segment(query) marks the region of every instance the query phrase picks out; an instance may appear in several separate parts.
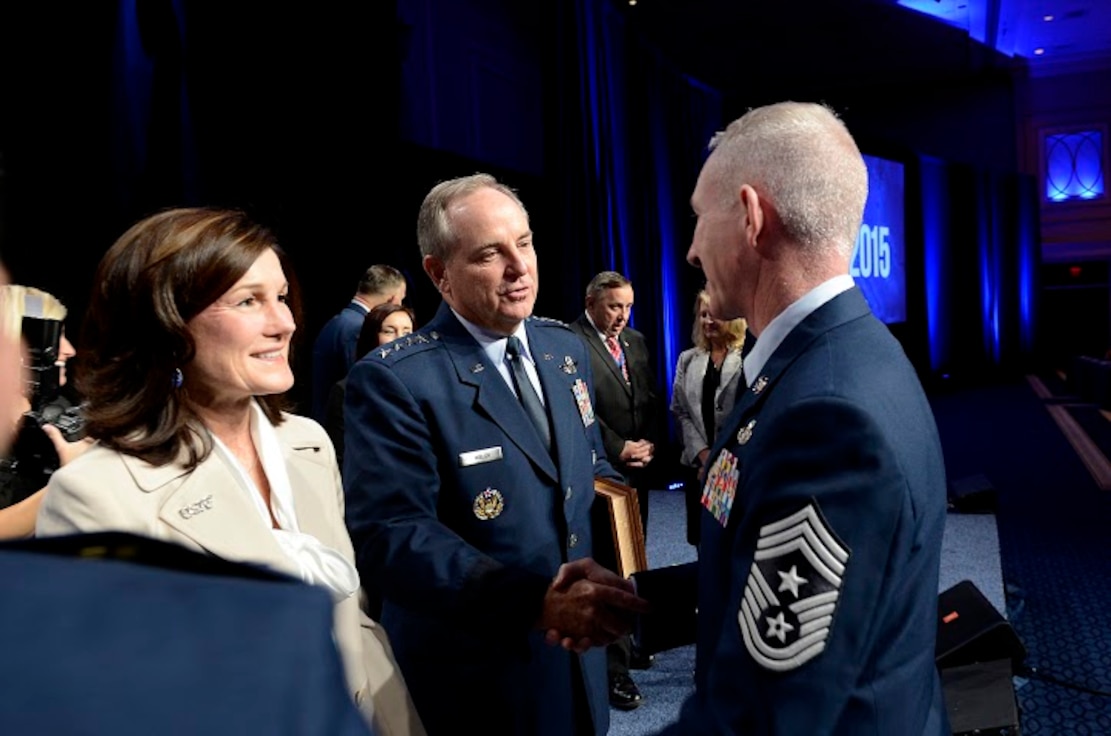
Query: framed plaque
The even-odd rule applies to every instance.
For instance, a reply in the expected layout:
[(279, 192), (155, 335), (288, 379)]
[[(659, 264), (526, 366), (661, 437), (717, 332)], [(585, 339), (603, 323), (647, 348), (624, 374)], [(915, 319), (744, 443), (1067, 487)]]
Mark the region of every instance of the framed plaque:
[(607, 508), (615, 549), (615, 557), (617, 561), (617, 571), (623, 578), (648, 568), (647, 562), (644, 533), (642, 528), (638, 497), (635, 489), (627, 485), (606, 478), (596, 478), (594, 484), (596, 495), (605, 501)]

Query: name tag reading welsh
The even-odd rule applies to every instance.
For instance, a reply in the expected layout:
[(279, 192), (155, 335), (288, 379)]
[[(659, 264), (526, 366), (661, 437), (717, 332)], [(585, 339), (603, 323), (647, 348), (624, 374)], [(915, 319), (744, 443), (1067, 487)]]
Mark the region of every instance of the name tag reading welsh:
[(459, 454), (459, 462), (461, 467), (465, 467), (494, 461), (502, 459), (503, 454), (501, 445), (487, 448), (465, 452)]

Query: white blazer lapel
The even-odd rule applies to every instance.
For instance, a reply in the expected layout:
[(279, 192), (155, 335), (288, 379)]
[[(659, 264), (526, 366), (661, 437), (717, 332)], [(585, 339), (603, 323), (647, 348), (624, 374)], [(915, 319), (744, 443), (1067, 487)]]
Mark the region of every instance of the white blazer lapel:
[[(236, 561), (260, 564), (291, 574), (295, 571), (291, 562), (281, 549), (273, 536), (261, 521), (258, 512), (235, 476), (222, 459), (214, 451), (190, 473), (181, 472), (169, 482), (178, 485), (168, 492), (159, 512), (159, 519), (178, 534), (218, 557)], [(157, 490), (149, 485), (153, 475), (164, 479), (168, 474), (165, 467), (146, 474), (146, 486), (141, 480), (140, 485), (146, 491)], [(151, 466), (129, 457), (126, 462)]]
[(327, 512), (331, 509), (342, 510), (343, 506), (342, 485), (334, 454), (317, 439), (297, 431), (285, 423), (277, 428), (278, 439), (281, 444), (293, 496), (295, 509), (300, 530), (315, 537), (329, 547), (339, 550), (347, 546), (336, 535), (346, 535), (346, 528), (342, 526), (342, 520)]

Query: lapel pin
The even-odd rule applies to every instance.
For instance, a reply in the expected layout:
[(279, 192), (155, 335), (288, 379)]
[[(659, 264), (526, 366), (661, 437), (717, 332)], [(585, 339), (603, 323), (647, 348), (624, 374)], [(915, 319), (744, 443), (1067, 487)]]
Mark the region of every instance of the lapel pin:
[(743, 427), (738, 431), (737, 440), (740, 445), (744, 445), (748, 443), (752, 436), (754, 427), (756, 423), (756, 419), (752, 419)]
[(754, 383), (751, 390), (754, 394), (758, 394), (762, 392), (766, 387), (768, 383), (768, 379), (766, 375), (760, 375)]
[(543, 354), (543, 359), (546, 361), (551, 361), (554, 357), (550, 354), (546, 353)]
[(577, 363), (569, 356), (565, 356), (562, 365), (560, 366), (560, 370), (569, 375), (573, 374), (577, 372)]
[(382, 358), (386, 358), (392, 351), (392, 349), (388, 348), (383, 348), (380, 352), (380, 357)]
[(184, 519), (188, 520), (197, 515), (212, 508), (213, 506), (213, 496), (209, 495), (199, 500), (180, 509), (178, 514)]
[(477, 363), (470, 368), (470, 370), (473, 374), (477, 374), (483, 372), (485, 367), (483, 363)]

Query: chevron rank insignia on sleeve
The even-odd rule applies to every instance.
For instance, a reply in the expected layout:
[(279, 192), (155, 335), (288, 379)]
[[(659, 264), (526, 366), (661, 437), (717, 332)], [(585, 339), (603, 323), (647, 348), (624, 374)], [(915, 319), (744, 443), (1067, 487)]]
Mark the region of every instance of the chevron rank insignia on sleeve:
[(738, 622), (747, 651), (758, 664), (767, 669), (780, 672), (796, 669), (822, 652), (829, 634), (838, 600), (841, 583), (850, 554), (827, 524), (814, 500), (807, 506), (779, 521), (761, 527), (755, 555), (738, 613)]

